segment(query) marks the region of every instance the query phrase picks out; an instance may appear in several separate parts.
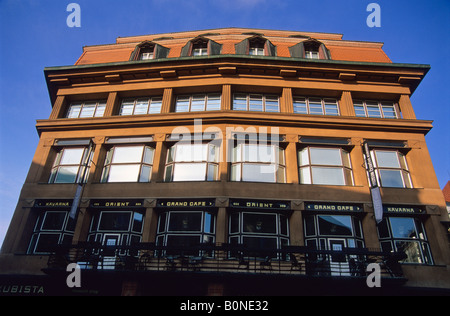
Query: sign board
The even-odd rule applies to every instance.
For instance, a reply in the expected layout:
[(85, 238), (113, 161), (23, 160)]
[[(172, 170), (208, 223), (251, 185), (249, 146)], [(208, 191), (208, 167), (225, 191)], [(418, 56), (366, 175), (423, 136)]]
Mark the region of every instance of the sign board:
[(141, 208), (144, 206), (144, 200), (138, 199), (105, 199), (103, 200), (92, 200), (90, 204), (90, 207), (95, 208)]
[(157, 202), (157, 207), (164, 208), (189, 208), (214, 207), (215, 205), (215, 199), (211, 199), (205, 198), (207, 199), (158, 199)]
[(258, 200), (238, 199), (229, 199), (229, 206), (232, 208), (256, 209), (277, 210), (290, 210), (290, 202), (286, 201), (266, 200)]
[(312, 211), (329, 211), (350, 212), (362, 212), (364, 208), (360, 205), (351, 204), (335, 203), (323, 203), (317, 202), (319, 203), (305, 203), (305, 210)]
[(395, 214), (421, 214), (425, 213), (423, 208), (414, 206), (394, 205), (384, 205), (383, 208), (384, 213)]
[(72, 205), (72, 201), (74, 200), (60, 199), (39, 199), (35, 201), (34, 206), (34, 207), (41, 208), (70, 208)]

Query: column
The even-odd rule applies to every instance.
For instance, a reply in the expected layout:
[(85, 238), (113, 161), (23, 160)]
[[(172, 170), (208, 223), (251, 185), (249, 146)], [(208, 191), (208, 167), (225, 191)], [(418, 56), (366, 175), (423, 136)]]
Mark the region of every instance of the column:
[(221, 110), (231, 110), (232, 108), (232, 102), (231, 85), (229, 84), (224, 84), (222, 88), (221, 106)]
[(294, 183), (298, 184), (299, 182), (298, 168), (297, 155), (297, 151), (298, 135), (286, 135), (286, 140), (288, 143), (285, 150), (285, 155), (286, 177), (286, 183)]
[(409, 96), (410, 95), (401, 95), (398, 103), (400, 110), (402, 114), (402, 118), (407, 119), (416, 119), (415, 113), (412, 106)]
[(162, 104), (161, 113), (169, 113), (171, 112), (173, 93), (173, 89), (171, 88), (165, 88), (163, 93), (163, 97)]
[(155, 142), (156, 140), (156, 145), (154, 155), (153, 165), (152, 169), (151, 182), (155, 182), (162, 181), (164, 176), (164, 172), (165, 162), (164, 158), (166, 156), (164, 152), (165, 151), (165, 147), (164, 143), (166, 135), (164, 134), (155, 134), (154, 137)]
[(64, 117), (64, 113), (66, 109), (66, 105), (67, 101), (66, 96), (62, 95), (57, 96), (57, 97), (52, 109), (49, 119), (56, 119)]
[(355, 114), (352, 97), (351, 92), (347, 91), (343, 91), (339, 104), (340, 106), (340, 115), (343, 116), (355, 116)]
[(118, 93), (116, 92), (110, 92), (108, 96), (108, 97), (104, 114), (105, 117), (112, 116), (116, 113), (120, 112), (119, 111), (118, 106), (119, 108), (119, 102)]
[(293, 106), (292, 89), (290, 88), (283, 88), (283, 90), (280, 102), (280, 112), (283, 113), (293, 113)]

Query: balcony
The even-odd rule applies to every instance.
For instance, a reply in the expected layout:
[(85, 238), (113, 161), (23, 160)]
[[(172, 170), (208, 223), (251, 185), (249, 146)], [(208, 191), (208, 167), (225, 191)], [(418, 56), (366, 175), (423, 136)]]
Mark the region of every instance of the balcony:
[(369, 264), (374, 263), (379, 265), (381, 278), (404, 283), (405, 279), (399, 261), (405, 258), (404, 253), (389, 253), (370, 250), (366, 248), (345, 248), (341, 251), (335, 251), (315, 250), (307, 247), (297, 246), (288, 246), (281, 249), (251, 249), (242, 245), (223, 244), (219, 246), (213, 245), (200, 245), (193, 247), (176, 248), (163, 246), (157, 246), (153, 243), (138, 243), (131, 246), (120, 247), (116, 246), (104, 246), (100, 244), (83, 242), (76, 245), (55, 247), (55, 251), (49, 256), (47, 268), (43, 269), (45, 273), (50, 274), (66, 271), (67, 265), (76, 262), (83, 271), (94, 273), (119, 273), (148, 275), (158, 273), (187, 274), (244, 275), (273, 275), (308, 278), (342, 278), (351, 279), (366, 278), (373, 270), (366, 271)]

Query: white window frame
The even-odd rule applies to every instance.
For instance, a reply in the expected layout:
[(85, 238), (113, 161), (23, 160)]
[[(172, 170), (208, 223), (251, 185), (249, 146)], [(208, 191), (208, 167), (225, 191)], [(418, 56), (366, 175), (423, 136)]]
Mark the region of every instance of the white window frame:
[[(78, 102), (73, 102), (71, 103), (67, 112), (66, 118), (86, 118), (99, 117), (103, 117), (106, 107), (106, 101), (82, 101)], [(89, 114), (91, 110), (93, 113)], [(90, 115), (83, 114), (87, 113)]]
[[(336, 98), (316, 97), (293, 96), (293, 105), (295, 114), (303, 114), (320, 115), (339, 116), (340, 114), (339, 102)], [(296, 103), (304, 104), (305, 111), (297, 110), (303, 108), (303, 106), (296, 106)], [(311, 111), (311, 108), (318, 109), (321, 108), (321, 113), (315, 111)], [(336, 106), (331, 109), (327, 107), (332, 104)], [(318, 103), (320, 106), (318, 107)]]
[[(390, 101), (365, 100), (364, 100), (353, 100), (353, 103), (356, 117), (381, 118), (397, 119), (401, 118), (397, 103)], [(395, 118), (387, 114), (393, 110)], [(386, 107), (389, 107), (390, 111), (385, 110)], [(376, 111), (379, 115), (373, 115)]]
[[(278, 95), (264, 94), (242, 93), (235, 93), (233, 96), (233, 110), (238, 111), (244, 111), (267, 112), (271, 112), (276, 113), (280, 112), (280, 100), (279, 102), (280, 97)], [(273, 105), (270, 105), (269, 102), (277, 102), (277, 109), (275, 110), (272, 109)], [(242, 105), (245, 103), (245, 110), (243, 107), (237, 108), (235, 107), (238, 103)], [(260, 103), (260, 109), (256, 109), (256, 105), (259, 107), (258, 103)]]
[[(161, 113), (162, 103), (162, 97), (159, 96), (155, 97), (133, 98), (129, 98), (122, 100), (122, 101), (119, 113), (120, 116), (133, 115), (157, 114)], [(138, 112), (138, 104), (144, 104), (147, 103), (146, 110), (143, 112)]]

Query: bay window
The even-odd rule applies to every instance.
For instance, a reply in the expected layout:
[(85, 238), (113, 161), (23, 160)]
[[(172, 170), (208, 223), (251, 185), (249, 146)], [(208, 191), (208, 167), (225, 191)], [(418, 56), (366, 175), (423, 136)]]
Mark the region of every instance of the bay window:
[(285, 183), (286, 181), (285, 153), (283, 148), (276, 144), (263, 144), (239, 143), (234, 146), (232, 154), (231, 173), (231, 181), (269, 182), (274, 183)]
[(153, 162), (154, 148), (144, 145), (117, 145), (119, 146), (114, 146), (107, 152), (101, 182), (150, 182)]
[(213, 181), (218, 180), (219, 147), (215, 145), (206, 143), (193, 144), (180, 142), (182, 143), (177, 143), (169, 148), (166, 160), (165, 170), (165, 174), (164, 178), (166, 182), (175, 181)]
[(300, 183), (305, 184), (339, 185), (353, 185), (353, 179), (352, 170), (349, 152), (341, 148), (314, 147), (309, 146), (302, 149), (298, 152)]
[[(87, 173), (84, 172), (85, 168), (88, 168), (88, 161), (90, 161), (90, 157), (87, 156), (93, 154), (88, 147), (64, 147), (59, 150), (54, 161), (49, 181), (49, 183), (78, 183), (86, 181)], [(85, 178), (82, 176), (85, 175)]]
[(371, 151), (372, 160), (375, 166), (377, 173), (377, 177), (381, 187), (386, 187), (407, 188), (411, 188), (412, 186), (411, 180), (407, 164), (405, 155), (401, 152), (397, 150), (391, 150), (375, 149)]

